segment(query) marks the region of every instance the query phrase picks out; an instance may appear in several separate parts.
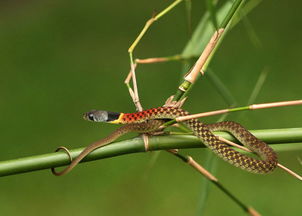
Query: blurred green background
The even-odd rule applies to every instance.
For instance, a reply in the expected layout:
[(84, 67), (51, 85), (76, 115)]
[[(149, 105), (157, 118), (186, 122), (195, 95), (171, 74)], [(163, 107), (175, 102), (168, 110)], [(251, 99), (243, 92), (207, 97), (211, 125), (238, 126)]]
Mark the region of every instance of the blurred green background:
[[(22, 1), (13, 0), (0, 3), (0, 123), (1, 160), (5, 160), (51, 152), (62, 145), (72, 148), (83, 146), (103, 137), (115, 129), (114, 125), (93, 124), (82, 119), (82, 113), (94, 108), (115, 111), (131, 112), (135, 110), (123, 81), (129, 70), (128, 48), (148, 18), (168, 5), (171, 1), (130, 0), (126, 1), (56, 1)], [(80, 165), (71, 173), (63, 177), (55, 177), (47, 170), (1, 178), (0, 211), (2, 215), (150, 215), (198, 215), (204, 180), (199, 174), (167, 153), (162, 152), (152, 168), (148, 168), (154, 153), (128, 155)], [(212, 63), (212, 68), (230, 90), (240, 105), (245, 105), (263, 68), (269, 68), (268, 77), (255, 103), (301, 99), (301, 48), (301, 1), (264, 1), (247, 16), (260, 41), (257, 46), (251, 41), (245, 25), (241, 22), (225, 38)], [(279, 170), (269, 175), (253, 175), (236, 168), (218, 159), (216, 175), (227, 188), (231, 189), (233, 193), (265, 215), (301, 215), (301, 182)], [(153, 26), (135, 52), (136, 56), (141, 58), (179, 54), (188, 40), (185, 11), (183, 3)], [(140, 66), (137, 72), (142, 105), (146, 108), (162, 105), (165, 99), (176, 91), (180, 77), (181, 62), (171, 62), (159, 64)], [(301, 106), (256, 111), (230, 115), (228, 119), (238, 121), (250, 129), (302, 127)], [(197, 81), (184, 108), (193, 113), (225, 108), (226, 104), (208, 80), (204, 78)], [(243, 211), (212, 185), (204, 215), (243, 215)], [(279, 153), (280, 162), (301, 173), (301, 168), (296, 159), (302, 152)], [(205, 1), (193, 1), (193, 28), (205, 11)], [(206, 161), (205, 150), (194, 149), (182, 151), (193, 156), (202, 164)], [(216, 117), (207, 121), (216, 121)]]

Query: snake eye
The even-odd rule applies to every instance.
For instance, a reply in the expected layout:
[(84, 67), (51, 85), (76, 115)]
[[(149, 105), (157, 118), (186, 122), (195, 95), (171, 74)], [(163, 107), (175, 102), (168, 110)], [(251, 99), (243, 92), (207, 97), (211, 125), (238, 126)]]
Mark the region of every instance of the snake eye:
[(91, 112), (89, 115), (88, 113), (88, 119), (92, 121), (94, 121), (94, 116)]
[(93, 111), (91, 111), (86, 113), (83, 115), (83, 118), (86, 120), (92, 121), (95, 121), (95, 115)]

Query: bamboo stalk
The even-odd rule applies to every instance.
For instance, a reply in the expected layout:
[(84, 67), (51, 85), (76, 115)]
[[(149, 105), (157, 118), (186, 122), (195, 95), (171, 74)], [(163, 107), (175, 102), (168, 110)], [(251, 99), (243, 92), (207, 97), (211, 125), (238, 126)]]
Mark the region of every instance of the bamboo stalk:
[(249, 207), (238, 198), (230, 191), (220, 183), (220, 181), (207, 170), (199, 164), (190, 156), (179, 154), (178, 152), (172, 151), (168, 151), (189, 165), (206, 178), (211, 182), (233, 201), (246, 212), (252, 216), (258, 216), (260, 215), (256, 210), (251, 207)]
[[(67, 154), (63, 152), (56, 152), (27, 157), (4, 161), (0, 161), (0, 176), (4, 176), (28, 172), (51, 168), (52, 167), (64, 166), (69, 164), (70, 160)], [(291, 128), (289, 129), (255, 130), (251, 132), (260, 139), (268, 143), (291, 143), (293, 144), (271, 145), (277, 151), (285, 151), (302, 150), (302, 144), (298, 144), (298, 142), (302, 142), (302, 128)], [(105, 146), (94, 151), (86, 157), (84, 158), (83, 162), (113, 157), (126, 154), (142, 152), (145, 152), (145, 148), (143, 140), (139, 137), (134, 139), (126, 140)], [(172, 149), (193, 148), (199, 148), (204, 147), (197, 137), (188, 135), (175, 135), (171, 136), (161, 136), (151, 137), (149, 140), (149, 148), (151, 151)], [(234, 141), (234, 138), (229, 134), (221, 132), (214, 133), (215, 134), (229, 140)], [(77, 149), (70, 150), (72, 158), (76, 158), (84, 148), (79, 148)]]
[(179, 87), (176, 93), (175, 94), (174, 100), (178, 101), (187, 95), (191, 87), (195, 82), (200, 71), (201, 72), (202, 76), (207, 69), (212, 58), (216, 51), (218, 46), (221, 42), (232, 20), (237, 14), (244, 2), (244, 0), (236, 0), (232, 5), (231, 9), (228, 12), (219, 26), (217, 31), (214, 31), (211, 38), (207, 44), (204, 50), (195, 64), (191, 70), (184, 78), (184, 80)]

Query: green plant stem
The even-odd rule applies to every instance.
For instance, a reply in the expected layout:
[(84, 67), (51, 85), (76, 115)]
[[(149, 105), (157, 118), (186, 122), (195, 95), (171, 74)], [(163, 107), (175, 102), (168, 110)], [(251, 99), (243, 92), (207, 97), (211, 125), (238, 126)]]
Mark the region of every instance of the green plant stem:
[(209, 68), (208, 71), (209, 72), (205, 74), (205, 76), (213, 85), (224, 100), (227, 104), (229, 107), (233, 107), (237, 104), (236, 100), (233, 95), (232, 95), (230, 91), (220, 78), (214, 72), (214, 71)]
[(183, 1), (181, 0), (175, 0), (175, 1), (162, 11), (158, 14), (152, 18), (148, 21), (146, 23), (144, 27), (139, 34), (133, 43), (128, 50), (128, 51), (131, 55), (130, 56), (131, 61), (133, 62), (133, 60), (132, 55), (133, 51), (139, 42), (145, 34), (149, 28), (152, 24), (154, 22), (158, 20), (163, 16), (170, 11), (181, 2)]
[[(34, 171), (38, 170), (47, 169), (54, 167), (67, 165), (70, 163), (68, 155), (63, 152), (56, 152), (33, 156), (10, 160), (0, 162), (0, 176), (4, 176)], [(298, 142), (302, 142), (302, 128), (292, 128), (288, 129), (280, 129), (258, 130), (250, 131), (260, 139), (268, 143), (280, 144), (283, 143), (295, 143), (293, 144), (273, 145), (273, 148), (277, 151), (291, 151), (302, 150), (302, 144), (298, 144)], [(94, 151), (82, 160), (83, 162), (88, 161), (106, 158), (132, 153), (145, 152), (144, 141), (140, 138), (136, 138), (134, 139), (126, 140), (105, 146)], [(171, 135), (169, 136), (159, 136), (151, 137), (149, 140), (150, 151), (160, 150), (190, 148), (199, 148), (204, 147), (197, 137), (189, 135)], [(217, 132), (215, 134), (227, 139), (234, 141), (233, 137), (227, 133)], [(70, 150), (70, 151), (73, 158), (77, 157), (84, 148)]]
[[(245, 204), (232, 193), (220, 183), (216, 178), (215, 176), (215, 180), (208, 177), (208, 176), (201, 172), (197, 169), (198, 172), (200, 173), (217, 187), (226, 195), (232, 200), (240, 207), (246, 212), (250, 211), (249, 210), (249, 207)], [(187, 155), (183, 155), (177, 152), (173, 153), (171, 154), (173, 154), (184, 162), (190, 164), (190, 159), (192, 159), (191, 157)], [(196, 168), (195, 166), (194, 168)]]
[[(207, 69), (211, 60), (216, 52), (217, 49), (219, 45), (223, 39), (226, 33), (228, 28), (227, 28), (230, 24), (232, 20), (237, 14), (244, 2), (244, 0), (235, 0), (232, 5), (232, 7), (228, 10), (218, 28), (219, 29), (224, 29), (224, 31), (220, 38), (219, 38), (215, 47), (210, 54), (206, 60), (202, 68), (202, 70), (204, 73)], [(177, 90), (175, 94), (174, 100), (178, 101), (179, 100), (185, 97), (194, 83), (189, 82), (185, 79), (183, 82)], [(187, 48), (188, 47), (184, 48), (187, 49)]]

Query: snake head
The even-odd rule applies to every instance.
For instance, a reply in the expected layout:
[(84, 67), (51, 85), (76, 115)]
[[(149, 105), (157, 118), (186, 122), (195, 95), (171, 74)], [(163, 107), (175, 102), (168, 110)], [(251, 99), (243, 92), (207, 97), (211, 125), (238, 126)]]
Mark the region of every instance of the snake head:
[(83, 117), (85, 120), (97, 122), (107, 122), (108, 120), (108, 113), (107, 111), (97, 110), (91, 110), (91, 111), (84, 114)]

